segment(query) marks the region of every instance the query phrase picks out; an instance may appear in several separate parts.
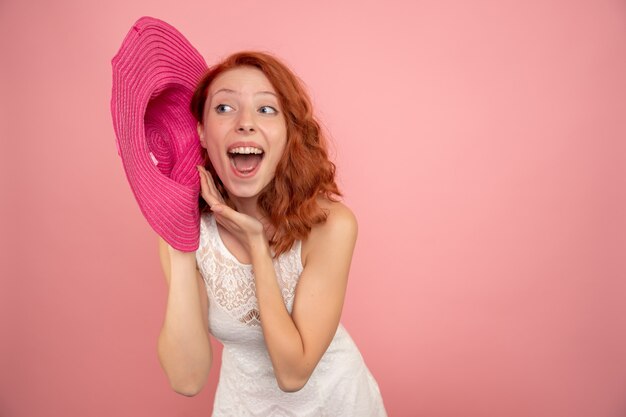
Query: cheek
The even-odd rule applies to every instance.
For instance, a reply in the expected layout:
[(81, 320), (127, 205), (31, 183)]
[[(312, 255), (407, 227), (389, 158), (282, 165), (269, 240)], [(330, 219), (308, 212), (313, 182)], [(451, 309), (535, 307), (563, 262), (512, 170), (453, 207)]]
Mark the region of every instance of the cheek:
[(207, 151), (212, 159), (218, 157), (220, 152), (220, 143), (221, 145), (220, 138), (221, 138), (220, 131), (216, 127), (211, 125), (205, 131), (205, 139), (206, 147)]
[(281, 157), (284, 152), (286, 148), (287, 140), (287, 127), (283, 124), (276, 128), (273, 137), (273, 146), (278, 150), (279, 158)]
[(218, 143), (209, 136), (207, 136), (206, 145), (206, 150), (210, 161), (212, 165), (218, 174), (222, 174), (223, 170), (223, 166), (224, 162), (222, 156), (222, 151), (221, 151)]
[(221, 156), (221, 152), (220, 152), (215, 144), (209, 142), (207, 148), (207, 152), (210, 160), (213, 166), (217, 169), (219, 169), (219, 168), (223, 162)]

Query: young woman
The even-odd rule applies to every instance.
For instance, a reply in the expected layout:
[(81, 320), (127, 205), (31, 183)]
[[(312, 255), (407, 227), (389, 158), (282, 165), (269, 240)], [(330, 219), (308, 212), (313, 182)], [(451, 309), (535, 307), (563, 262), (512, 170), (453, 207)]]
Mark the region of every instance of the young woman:
[(209, 332), (224, 344), (220, 376), (212, 416), (386, 416), (379, 389), (354, 343), (340, 322), (350, 265), (357, 234), (357, 222), (348, 207), (338, 201), (339, 191), (334, 180), (335, 168), (328, 158), (322, 133), (313, 116), (310, 101), (297, 77), (280, 61), (266, 53), (242, 52), (231, 56), (209, 70), (199, 83), (192, 100), (191, 109), (197, 120), (205, 164), (198, 169), (202, 187), (200, 245), (196, 253), (177, 251), (160, 238), (160, 256), (169, 291), (164, 322), (158, 343), (159, 359), (173, 389), (186, 396), (198, 393), (206, 381), (213, 360)]

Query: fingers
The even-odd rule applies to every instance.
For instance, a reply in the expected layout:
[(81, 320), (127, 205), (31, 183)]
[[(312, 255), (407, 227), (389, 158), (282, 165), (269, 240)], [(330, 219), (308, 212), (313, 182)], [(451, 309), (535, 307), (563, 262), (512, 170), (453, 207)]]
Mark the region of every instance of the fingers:
[[(214, 216), (217, 223), (231, 232), (235, 230), (233, 226), (235, 226), (232, 221), (229, 220), (225, 217), (219, 212), (214, 212)], [(239, 229), (238, 227), (237, 230)]]
[(237, 234), (241, 233), (248, 234), (253, 234), (263, 230), (263, 227), (259, 221), (249, 216), (239, 212), (226, 205), (222, 196), (217, 189), (210, 173), (202, 166), (198, 165), (197, 167), (200, 177), (202, 196), (209, 205), (212, 212), (214, 213), (216, 221), (225, 228)]
[(234, 227), (241, 228), (241, 224), (245, 221), (246, 217), (240, 213), (234, 210), (226, 205), (219, 205), (213, 210), (215, 214), (217, 221), (221, 223), (225, 227), (231, 229)]
[(211, 174), (207, 172), (203, 167), (202, 171), (207, 183), (209, 187), (210, 193), (221, 203), (225, 202), (221, 194), (217, 189), (217, 188)]
[(199, 166), (197, 167), (200, 179), (201, 186), (203, 194), (203, 197), (207, 196), (208, 194), (212, 194), (212, 188), (210, 184), (212, 182), (212, 178), (209, 178), (206, 171), (201, 167)]
[(200, 180), (202, 192), (202, 196), (212, 209), (215, 204), (223, 204), (224, 200), (215, 185), (211, 175), (202, 166), (197, 166), (198, 171), (200, 176)]
[(223, 227), (236, 234), (242, 234), (248, 236), (256, 235), (264, 231), (262, 223), (252, 217), (234, 210), (226, 205), (219, 205), (214, 209), (212, 208), (216, 221), (223, 226)]

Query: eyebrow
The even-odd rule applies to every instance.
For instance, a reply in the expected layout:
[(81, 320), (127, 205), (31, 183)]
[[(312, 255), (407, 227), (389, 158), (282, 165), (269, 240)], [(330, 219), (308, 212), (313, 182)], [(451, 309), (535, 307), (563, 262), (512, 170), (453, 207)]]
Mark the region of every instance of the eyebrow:
[[(240, 93), (234, 90), (226, 88), (221, 88), (212, 94), (211, 97), (215, 96), (216, 95), (220, 92), (224, 92), (229, 93), (240, 95)], [(274, 96), (277, 97), (277, 95), (273, 92), (263, 90), (265, 91), (260, 91), (256, 93), (255, 94), (255, 95), (262, 94), (269, 94)]]

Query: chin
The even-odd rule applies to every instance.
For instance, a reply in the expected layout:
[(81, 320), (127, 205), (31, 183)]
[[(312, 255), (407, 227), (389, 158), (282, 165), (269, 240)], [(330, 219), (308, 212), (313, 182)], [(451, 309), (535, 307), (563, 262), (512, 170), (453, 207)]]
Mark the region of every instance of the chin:
[(243, 199), (257, 198), (261, 194), (265, 187), (255, 184), (225, 184), (225, 187), (231, 197)]

